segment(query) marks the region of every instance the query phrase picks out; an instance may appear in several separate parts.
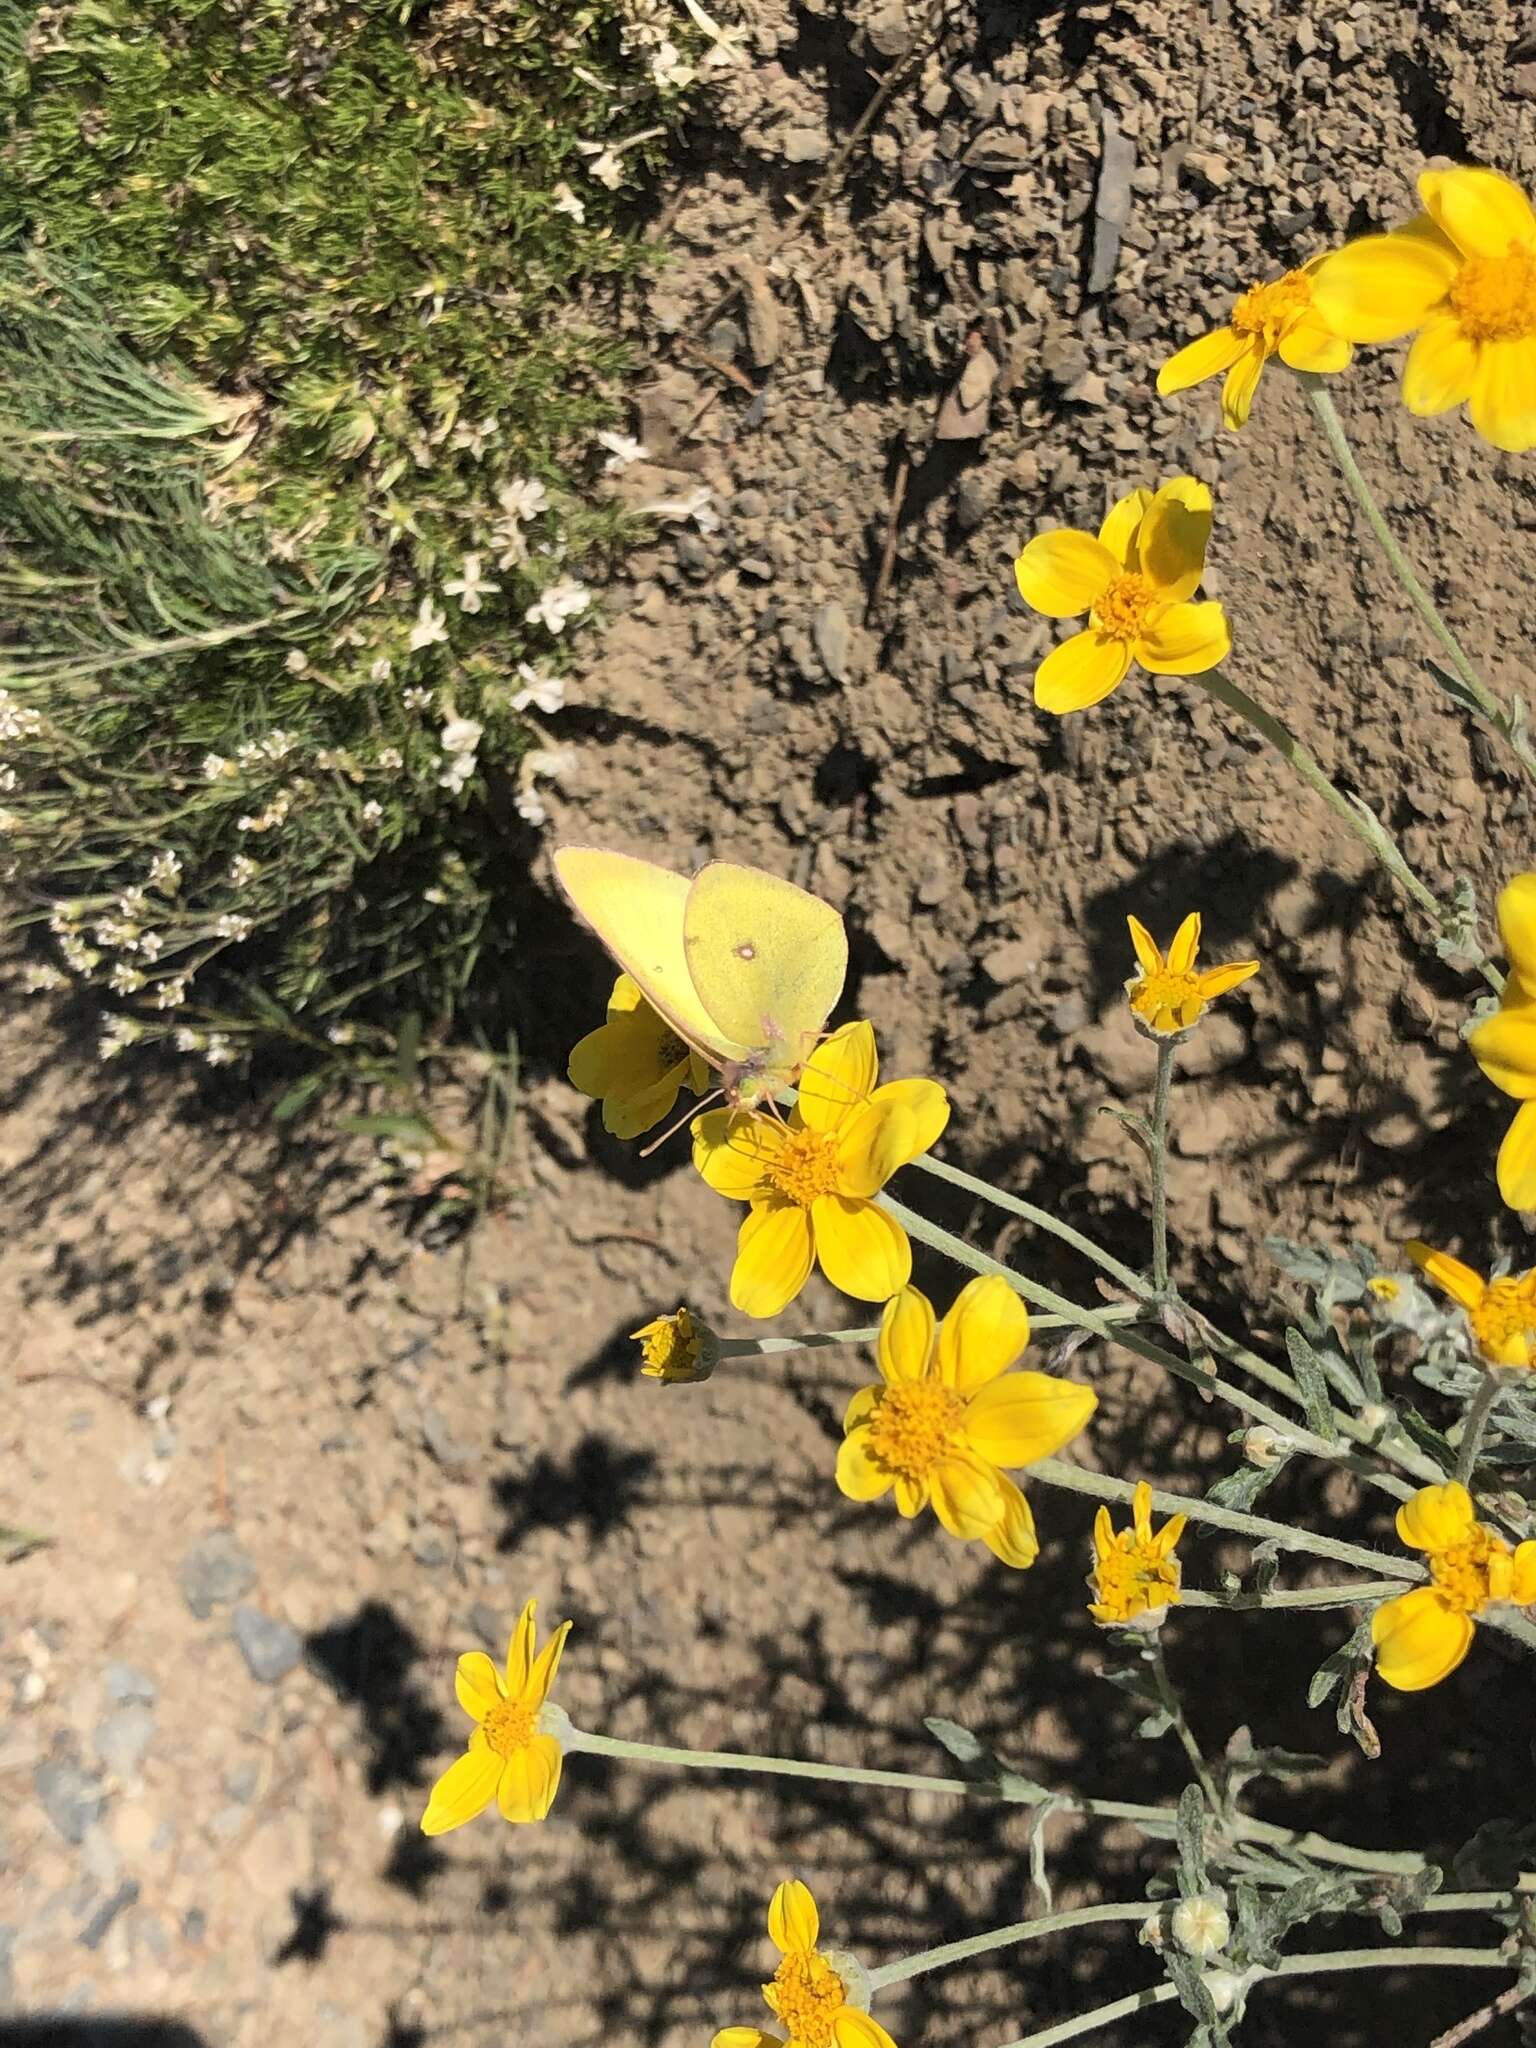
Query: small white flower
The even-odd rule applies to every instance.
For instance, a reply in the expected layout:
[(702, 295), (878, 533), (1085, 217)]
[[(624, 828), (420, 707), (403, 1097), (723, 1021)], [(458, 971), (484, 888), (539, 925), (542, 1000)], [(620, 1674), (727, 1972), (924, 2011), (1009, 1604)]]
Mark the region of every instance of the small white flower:
[(471, 614), (481, 612), (484, 594), (497, 592), (501, 586), (484, 575), (482, 568), (482, 557), (478, 551), (464, 554), (459, 578), (444, 582), (443, 589), (446, 595), (457, 596), (462, 610)]
[(130, 967), (125, 963), (119, 962), (113, 966), (108, 978), (108, 985), (116, 995), (129, 995), (135, 993), (144, 986), (145, 978), (142, 972)]
[(552, 634), (559, 634), (569, 620), (586, 611), (591, 603), (591, 591), (573, 578), (562, 578), (545, 588), (536, 602), (525, 611), (525, 621), (542, 625)]
[(142, 921), (149, 913), (149, 904), (147, 894), (142, 887), (132, 887), (122, 893), (118, 900), (117, 908), (123, 918), (136, 922)]
[(404, 767), (404, 755), (398, 747), (388, 746), (380, 750), (377, 759), (377, 767), (387, 771), (397, 771)]
[(596, 437), (600, 445), (609, 451), (609, 458), (604, 467), (607, 473), (619, 471), (633, 463), (647, 458), (647, 451), (642, 443), (636, 438), (610, 430), (600, 430)]
[(583, 223), (585, 219), (585, 205), (564, 181), (560, 181), (554, 188), (554, 212), (571, 216), (577, 223)]
[(243, 941), (250, 936), (254, 927), (250, 918), (238, 913), (226, 912), (218, 918), (215, 929), (219, 936), (236, 941)]
[(372, 664), (369, 671), (370, 680), (376, 683), (380, 683), (388, 679), (392, 673), (393, 664), (389, 656), (379, 656)]
[(708, 486), (700, 485), (683, 495), (652, 501), (638, 508), (640, 512), (666, 522), (695, 523), (701, 533), (710, 533), (718, 529), (723, 522), (713, 506), (713, 494)]
[(446, 615), (429, 596), (422, 599), (419, 607), (416, 624), (412, 627), (409, 638), (409, 646), (412, 651), (420, 651), (433, 644), (446, 641)]
[(523, 769), (528, 778), (539, 777), (560, 783), (576, 768), (577, 756), (574, 748), (566, 746), (552, 749), (532, 749), (523, 759)]
[(228, 873), (230, 882), (239, 888), (256, 878), (260, 871), (258, 863), (250, 857), (242, 854), (232, 861)]
[(27, 966), (23, 978), (25, 993), (32, 994), (52, 992), (69, 986), (68, 977), (55, 966), (44, 962)]
[(186, 1000), (188, 982), (185, 976), (169, 977), (158, 984), (153, 998), (155, 1008), (163, 1010), (180, 1007)]
[(511, 698), (511, 709), (521, 712), (531, 706), (544, 715), (552, 715), (564, 708), (566, 684), (565, 677), (545, 674), (527, 663), (519, 663), (517, 672), (525, 685)]
[(162, 851), (153, 857), (149, 870), (149, 886), (167, 894), (176, 894), (183, 870), (183, 861), (174, 851)]
[(227, 1065), (233, 1062), (237, 1056), (226, 1033), (214, 1031), (208, 1034), (204, 1051), (204, 1057), (208, 1065), (215, 1067)]
[(536, 479), (516, 479), (502, 486), (496, 496), (507, 518), (522, 523), (530, 523), (548, 508), (549, 502), (547, 490), (543, 482)]
[(411, 686), (403, 692), (402, 700), (407, 709), (420, 710), (427, 710), (432, 708), (435, 702), (435, 694), (431, 689), (421, 686)]
[(451, 444), (454, 448), (467, 450), (476, 461), (483, 456), (487, 444), (499, 435), (499, 420), (494, 416), (488, 416), (477, 423), (460, 422), (454, 432)]
[(519, 791), (515, 799), (515, 808), (519, 816), (531, 826), (540, 827), (548, 821), (548, 809), (533, 790)]
[(206, 780), (213, 781), (234, 778), (238, 772), (235, 762), (225, 757), (211, 752), (202, 757), (201, 772)]
[(307, 655), (301, 649), (291, 649), (286, 656), (284, 664), (286, 671), (295, 674), (302, 674), (307, 671), (309, 664)]
[(1223, 1950), (1230, 1936), (1230, 1923), (1221, 1893), (1215, 1892), (1193, 1897), (1183, 1897), (1173, 1909), (1170, 1926), (1174, 1939), (1188, 1955), (1202, 1959), (1210, 1958)]
[(439, 276), (433, 276), (410, 295), (417, 301), (430, 300), (431, 304), (426, 316), (427, 325), (440, 316), (444, 309), (446, 292), (448, 288), (446, 280)]
[(455, 795), (461, 792), (474, 772), (476, 764), (475, 756), (468, 754), (450, 756), (438, 778), (439, 786)]
[(527, 538), (523, 528), (514, 520), (509, 519), (493, 526), (490, 531), (489, 540), (498, 567), (505, 570), (519, 567), (528, 560), (529, 552)]
[(585, 168), (591, 177), (610, 191), (616, 191), (620, 186), (624, 176), (622, 160), (617, 150), (612, 147), (603, 148), (599, 146), (597, 154), (590, 156)]
[(686, 62), (679, 50), (669, 41), (664, 41), (655, 51), (651, 60), (652, 81), (658, 90), (683, 89), (692, 83), (696, 75), (695, 67)]
[(364, 803), (361, 810), (361, 819), (364, 825), (374, 826), (382, 821), (384, 814), (383, 806), (378, 801), (371, 799)]
[(25, 822), (22, 814), (8, 808), (0, 808), (0, 835), (9, 835), (21, 829)]
[(484, 729), (481, 723), (471, 719), (456, 718), (449, 721), (442, 729), (440, 736), (440, 746), (447, 754), (473, 756), (477, 750), (483, 735)]
[(357, 1033), (355, 1026), (345, 1023), (338, 1023), (329, 1027), (326, 1034), (329, 1041), (333, 1044), (340, 1046), (350, 1045), (356, 1041)]
[(18, 787), (18, 777), (15, 769), (9, 766), (0, 766), (0, 793), (10, 794)]
[(98, 1042), (98, 1055), (105, 1062), (117, 1056), (143, 1036), (143, 1026), (132, 1018), (120, 1015), (108, 1015)]
[(183, 1026), (176, 1029), (173, 1035), (173, 1042), (177, 1050), (186, 1053), (200, 1052), (206, 1047), (207, 1041), (205, 1034), (195, 1029)]
[(144, 961), (150, 963), (156, 962), (163, 951), (164, 941), (162, 934), (153, 930), (143, 932), (136, 947)]
[(0, 741), (34, 736), (42, 730), (43, 718), (29, 706), (17, 699), (9, 690), (0, 688)]
[(83, 940), (72, 933), (60, 937), (60, 951), (67, 964), (73, 972), (82, 976), (90, 974), (99, 963), (101, 956), (97, 950), (86, 945)]

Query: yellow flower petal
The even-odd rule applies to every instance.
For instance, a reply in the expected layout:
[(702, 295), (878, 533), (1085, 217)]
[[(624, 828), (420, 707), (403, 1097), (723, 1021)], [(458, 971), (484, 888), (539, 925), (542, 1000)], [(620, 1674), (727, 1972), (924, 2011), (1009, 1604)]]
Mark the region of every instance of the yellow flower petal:
[(877, 1193), (896, 1170), (910, 1161), (920, 1149), (916, 1119), (900, 1102), (869, 1102), (841, 1127), (836, 1138), (838, 1189), (845, 1196), (866, 1199)]
[(529, 1703), (541, 1706), (546, 1701), (553, 1686), (566, 1640), (573, 1624), (567, 1620), (557, 1627), (533, 1664), (525, 1692), (525, 1698)]
[(1076, 529), (1059, 529), (1034, 536), (1014, 562), (1019, 593), (1034, 610), (1052, 618), (1069, 618), (1088, 612), (1119, 571), (1119, 564), (1102, 542)]
[(1231, 650), (1230, 629), (1221, 603), (1210, 600), (1198, 603), (1175, 604), (1148, 626), (1134, 648), (1134, 657), (1152, 673), (1168, 675), (1199, 675), (1220, 664)]
[(1003, 1472), (995, 1474), (996, 1490), (1003, 1509), (1002, 1517), (984, 1537), (987, 1546), (1004, 1564), (1016, 1569), (1028, 1569), (1039, 1556), (1039, 1545), (1032, 1514), (1025, 1496), (1015, 1483)]
[(1190, 476), (1179, 476), (1162, 485), (1155, 494), (1141, 527), (1138, 542), (1141, 573), (1155, 586), (1161, 598), (1173, 604), (1181, 604), (1193, 595), (1203, 575), (1212, 521), (1212, 497), (1208, 486)]
[(1101, 524), (1098, 539), (1113, 557), (1120, 568), (1133, 571), (1139, 567), (1139, 535), (1141, 524), (1152, 501), (1152, 492), (1139, 486), (1116, 501)]
[(1259, 972), (1261, 963), (1255, 960), (1229, 963), (1201, 971), (1196, 977), (1200, 996), (1203, 1002), (1210, 1002), (1230, 991)]
[(1437, 1588), (1423, 1586), (1388, 1601), (1376, 1609), (1372, 1618), (1372, 1636), (1379, 1675), (1392, 1688), (1406, 1692), (1427, 1689), (1451, 1674), (1465, 1658), (1473, 1640), (1474, 1626), (1467, 1615), (1450, 1610)]
[(1445, 298), (1459, 266), (1455, 247), (1438, 234), (1424, 234), (1411, 222), (1409, 228), (1388, 235), (1368, 237), (1345, 246), (1324, 262), (1312, 280), (1313, 306), (1329, 329), (1357, 344), (1393, 340), (1418, 328), (1433, 309)]
[(1035, 674), (1034, 699), (1038, 708), (1059, 714), (1088, 708), (1104, 699), (1123, 681), (1131, 665), (1131, 650), (1123, 643), (1091, 629), (1079, 632), (1054, 649), (1040, 665)]
[(1017, 1361), (1029, 1342), (1030, 1328), (1027, 1308), (1015, 1290), (998, 1275), (974, 1278), (962, 1290), (945, 1317), (938, 1336), (937, 1375), (942, 1382), (967, 1398), (998, 1377)]
[(1164, 960), (1161, 950), (1145, 926), (1135, 916), (1128, 916), (1127, 921), (1134, 950), (1143, 975), (1148, 977), (1161, 973), (1164, 967)]
[(1404, 1246), (1405, 1252), (1427, 1277), (1464, 1309), (1471, 1310), (1478, 1306), (1487, 1290), (1487, 1282), (1472, 1269), (1450, 1255), (1433, 1249), (1420, 1240), (1410, 1240)]
[(967, 1404), (963, 1426), (965, 1440), (978, 1455), (997, 1466), (1019, 1467), (1055, 1453), (1080, 1433), (1097, 1406), (1097, 1394), (1087, 1386), (1030, 1370), (1007, 1373), (982, 1387)]
[(1497, 1160), (1497, 1183), (1502, 1200), (1512, 1209), (1523, 1211), (1536, 1209), (1536, 1102), (1525, 1101), (1517, 1112), (1502, 1141)]
[(1536, 213), (1521, 188), (1497, 171), (1478, 166), (1458, 166), (1443, 170), (1427, 170), (1418, 175), (1419, 196), (1432, 220), (1466, 257), (1503, 257), (1515, 246), (1529, 246), (1536, 238)]
[(537, 1599), (530, 1599), (525, 1603), (509, 1643), (505, 1676), (506, 1692), (511, 1698), (519, 1699), (523, 1697), (533, 1664), (536, 1635), (535, 1631)]
[(1522, 1102), (1536, 1097), (1536, 1009), (1521, 1004), (1504, 1007), (1475, 1026), (1467, 1036), (1468, 1046), (1486, 1077), (1501, 1091)]
[(1005, 1517), (998, 1482), (1001, 1476), (980, 1459), (958, 1450), (945, 1458), (929, 1476), (930, 1501), (943, 1528), (961, 1540), (984, 1539)]
[(869, 2013), (845, 2004), (832, 2017), (832, 2031), (835, 2048), (895, 2048), (895, 2044), (886, 2030)]
[(782, 1954), (808, 1954), (816, 1949), (820, 1931), (819, 1914), (812, 1894), (807, 1886), (799, 1880), (788, 1880), (778, 1884), (769, 1906), (768, 1929), (770, 1939)]
[(899, 1513), (906, 1519), (913, 1519), (925, 1509), (929, 1502), (929, 1488), (927, 1482), (899, 1475), (895, 1483), (894, 1496)]
[(1395, 1524), (1400, 1540), (1406, 1545), (1433, 1554), (1452, 1548), (1466, 1541), (1476, 1526), (1475, 1510), (1468, 1489), (1458, 1482), (1423, 1487), (1397, 1510)]
[(835, 1472), (837, 1486), (844, 1496), (854, 1501), (867, 1502), (880, 1498), (892, 1487), (895, 1475), (872, 1451), (870, 1431), (867, 1426), (859, 1426), (850, 1431), (839, 1447)]
[(810, 1213), (794, 1204), (770, 1201), (754, 1205), (741, 1226), (729, 1292), (730, 1300), (740, 1313), (758, 1320), (777, 1316), (801, 1291), (812, 1270), (815, 1246)]
[(602, 1125), (613, 1136), (627, 1140), (641, 1135), (662, 1121), (675, 1107), (686, 1063), (680, 1063), (678, 1068), (667, 1076), (632, 1094), (622, 1095), (613, 1089), (603, 1098)]
[(805, 1066), (799, 1082), (798, 1108), (806, 1126), (819, 1132), (830, 1132), (862, 1106), (873, 1092), (879, 1074), (874, 1028), (866, 1021), (846, 1025), (821, 1042)]
[(483, 1652), (464, 1653), (459, 1659), (455, 1675), (456, 1697), (462, 1709), (477, 1723), (483, 1721), (486, 1715), (504, 1697), (496, 1668), (491, 1658)]
[(816, 1258), (831, 1285), (859, 1300), (882, 1303), (907, 1285), (911, 1272), (911, 1249), (904, 1230), (891, 1216), (868, 1201), (832, 1195), (817, 1198), (812, 1208)]
[(1453, 314), (1437, 314), (1426, 322), (1410, 348), (1403, 379), (1403, 399), (1409, 411), (1418, 416), (1432, 416), (1464, 404), (1472, 394), (1477, 368), (1478, 352)]
[(1223, 423), (1230, 431), (1239, 431), (1248, 421), (1267, 358), (1262, 348), (1256, 348), (1241, 357), (1228, 373), (1223, 385), (1221, 404)]
[(1536, 1540), (1527, 1539), (1517, 1546), (1511, 1563), (1511, 1583), (1508, 1596), (1515, 1605), (1528, 1606), (1536, 1603)]
[(871, 1385), (858, 1389), (850, 1399), (843, 1418), (843, 1427), (846, 1434), (868, 1421), (870, 1416), (878, 1405), (884, 1389), (878, 1385)]
[(907, 1156), (914, 1159), (931, 1150), (947, 1126), (950, 1113), (949, 1097), (942, 1085), (931, 1080), (912, 1078), (881, 1084), (870, 1099), (875, 1104), (899, 1104), (912, 1114), (915, 1124), (915, 1149)]
[[(1536, 989), (1536, 874), (1526, 873), (1514, 877), (1500, 892), (1497, 905), (1497, 915), (1503, 947), (1516, 974), (1531, 988)], [(1507, 990), (1503, 1001), (1506, 1008), (1511, 1007), (1510, 996)]]
[(709, 2048), (789, 2048), (783, 2038), (753, 2026), (744, 2025), (725, 2028), (717, 2031), (712, 2038)]
[(782, 1126), (772, 1117), (732, 1110), (708, 1111), (692, 1120), (693, 1164), (713, 1191), (733, 1200), (750, 1200), (765, 1195), (767, 1172), (783, 1143)]
[(1305, 314), (1280, 338), (1277, 351), (1282, 361), (1292, 369), (1323, 374), (1341, 372), (1352, 360), (1353, 348), (1349, 341), (1333, 333), (1315, 312)]
[(1170, 974), (1180, 976), (1188, 974), (1192, 969), (1199, 950), (1202, 930), (1201, 912), (1191, 910), (1182, 920), (1168, 950), (1167, 969)]
[(563, 1760), (559, 1744), (552, 1736), (540, 1734), (504, 1760), (497, 1792), (499, 1810), (504, 1819), (513, 1823), (530, 1823), (543, 1820), (551, 1808), (561, 1779)]
[(925, 1377), (934, 1342), (935, 1316), (931, 1303), (918, 1289), (905, 1286), (887, 1302), (882, 1316), (878, 1345), (878, 1365), (886, 1385), (914, 1383)]
[(1526, 339), (1486, 342), (1479, 345), (1470, 402), (1470, 417), (1477, 432), (1493, 446), (1512, 453), (1524, 453), (1536, 446), (1536, 340)]
[(1232, 368), (1242, 355), (1258, 346), (1251, 338), (1240, 334), (1229, 326), (1209, 333), (1188, 344), (1162, 365), (1157, 377), (1156, 388), (1160, 395), (1169, 396), (1179, 393), (1213, 376), (1221, 374)]
[(476, 1818), (495, 1798), (503, 1760), (484, 1745), (480, 1746), (471, 1749), (457, 1760), (435, 1783), (420, 1825), (423, 1833), (432, 1836), (448, 1832)]

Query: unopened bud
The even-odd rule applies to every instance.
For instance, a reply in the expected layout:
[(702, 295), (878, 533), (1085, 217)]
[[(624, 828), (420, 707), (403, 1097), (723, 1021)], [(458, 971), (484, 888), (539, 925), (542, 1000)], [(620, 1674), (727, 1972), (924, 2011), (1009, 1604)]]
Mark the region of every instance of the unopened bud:
[(1154, 1911), (1139, 1928), (1138, 1938), (1139, 1944), (1160, 1952), (1166, 1944), (1166, 1930), (1163, 1913)]
[(1294, 1446), (1292, 1438), (1264, 1424), (1257, 1424), (1247, 1430), (1242, 1437), (1242, 1446), (1245, 1458), (1259, 1468), (1272, 1466), (1287, 1456)]
[(1372, 1402), (1364, 1405), (1359, 1412), (1358, 1419), (1362, 1427), (1373, 1435), (1387, 1428), (1394, 1418), (1391, 1410), (1380, 1402)]
[(1247, 1986), (1245, 1975), (1230, 1969), (1220, 1968), (1204, 1972), (1200, 1980), (1218, 2015), (1223, 2015), (1240, 2010)]
[(710, 1377), (719, 1354), (718, 1341), (708, 1326), (684, 1305), (672, 1315), (656, 1319), (631, 1335), (642, 1344), (642, 1374), (670, 1383), (696, 1382)]
[(1186, 1953), (1198, 1959), (1205, 1959), (1217, 1954), (1224, 1948), (1230, 1934), (1230, 1922), (1220, 1893), (1209, 1894), (1181, 1899), (1172, 1912), (1171, 1930), (1175, 1940)]

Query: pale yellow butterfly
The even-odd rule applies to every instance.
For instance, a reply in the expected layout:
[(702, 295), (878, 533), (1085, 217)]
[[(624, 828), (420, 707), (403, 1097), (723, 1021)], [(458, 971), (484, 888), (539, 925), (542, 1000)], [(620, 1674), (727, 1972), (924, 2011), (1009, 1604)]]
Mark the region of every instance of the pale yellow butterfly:
[(711, 862), (690, 878), (642, 859), (583, 846), (566, 846), (554, 853), (555, 872), (574, 909), (667, 1023), (721, 1073), (723, 1091), (735, 1104), (760, 1102), (796, 1080), (841, 994), (847, 970), (847, 942), (842, 917), (821, 899), (769, 872), (723, 862)]

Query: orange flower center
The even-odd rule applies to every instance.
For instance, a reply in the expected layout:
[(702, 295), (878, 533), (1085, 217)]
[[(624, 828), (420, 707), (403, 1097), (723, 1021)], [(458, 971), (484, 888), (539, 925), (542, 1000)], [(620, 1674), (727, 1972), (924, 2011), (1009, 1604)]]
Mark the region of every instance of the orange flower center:
[(1533, 1287), (1531, 1274), (1518, 1279), (1507, 1276), (1490, 1282), (1480, 1302), (1466, 1313), (1475, 1340), (1483, 1355), (1497, 1364), (1526, 1363), (1530, 1340), (1536, 1337), (1536, 1291)]
[(1536, 249), (1513, 247), (1506, 256), (1467, 259), (1450, 287), (1449, 301), (1464, 334), (1473, 341), (1491, 342), (1528, 339), (1536, 335)]
[(1152, 1549), (1141, 1546), (1133, 1536), (1122, 1536), (1116, 1547), (1098, 1557), (1093, 1581), (1098, 1604), (1111, 1610), (1113, 1620), (1128, 1621), (1157, 1608), (1179, 1601), (1181, 1574), (1177, 1558), (1160, 1556)]
[(788, 2029), (792, 2048), (833, 2048), (835, 2016), (847, 2005), (844, 1982), (819, 1952), (786, 1953), (777, 1968), (772, 1985), (764, 1988), (769, 2004)]
[(817, 1198), (837, 1192), (839, 1180), (837, 1153), (834, 1144), (824, 1135), (808, 1128), (787, 1131), (766, 1170), (766, 1178), (785, 1198), (803, 1208), (809, 1208)]
[(1447, 1606), (1455, 1612), (1479, 1614), (1495, 1596), (1490, 1580), (1491, 1574), (1508, 1580), (1507, 1562), (1512, 1554), (1499, 1538), (1479, 1524), (1462, 1543), (1429, 1556), (1430, 1575)]
[(885, 1465), (905, 1479), (916, 1481), (927, 1478), (961, 1439), (965, 1403), (953, 1390), (934, 1380), (883, 1388), (869, 1421), (870, 1447)]
[(537, 1707), (521, 1701), (502, 1700), (491, 1709), (481, 1724), (487, 1745), (499, 1757), (507, 1759), (528, 1747), (536, 1731)]
[(1091, 619), (1098, 631), (1112, 639), (1131, 644), (1141, 636), (1153, 610), (1161, 601), (1157, 588), (1141, 573), (1127, 572), (1115, 577), (1092, 608)]
[(1297, 320), (1310, 309), (1312, 298), (1310, 281), (1304, 271), (1292, 270), (1273, 282), (1253, 286), (1237, 300), (1229, 323), (1236, 334), (1260, 341), (1267, 355), (1274, 353), (1282, 337)]
[(1192, 972), (1178, 973), (1165, 969), (1155, 974), (1144, 976), (1131, 993), (1129, 999), (1132, 1010), (1157, 1032), (1168, 1034), (1187, 1029), (1197, 1021), (1205, 1005), (1197, 975)]

